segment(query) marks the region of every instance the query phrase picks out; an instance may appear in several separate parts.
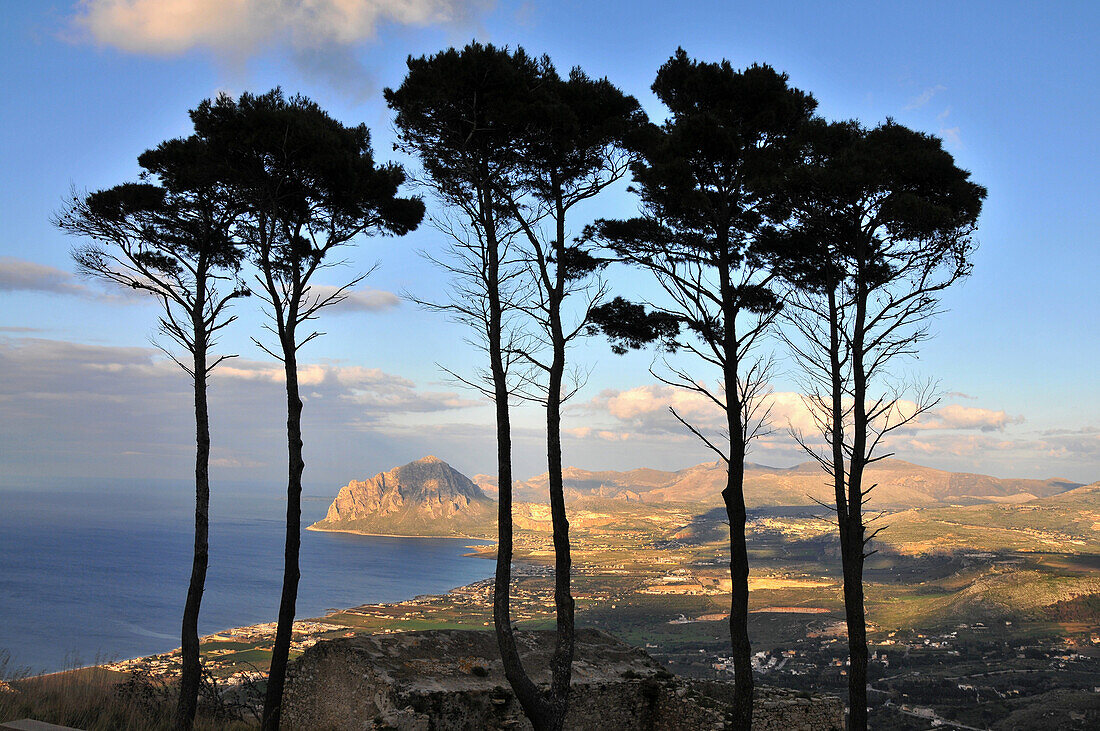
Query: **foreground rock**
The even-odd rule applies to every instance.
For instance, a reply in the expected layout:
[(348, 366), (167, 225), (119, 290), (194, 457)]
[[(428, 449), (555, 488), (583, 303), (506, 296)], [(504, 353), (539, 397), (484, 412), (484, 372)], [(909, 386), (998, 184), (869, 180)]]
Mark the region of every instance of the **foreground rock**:
[[(498, 729), (531, 729), (504, 677), (493, 633), (481, 631), (435, 630), (384, 635), (360, 636), (321, 642), (309, 649), (290, 667), (282, 717), (288, 728), (317, 729), (395, 729), (403, 731)], [(577, 731), (614, 728), (665, 731), (722, 729), (732, 698), (732, 684), (678, 678), (665, 671), (647, 654), (597, 630), (580, 630), (577, 636), (571, 707), (565, 728)], [(754, 729), (768, 731), (808, 729), (824, 731), (843, 729), (843, 707), (839, 699), (758, 687)], [(526, 667), (538, 683), (549, 684), (547, 667), (553, 641), (552, 632), (520, 632), (517, 637)]]

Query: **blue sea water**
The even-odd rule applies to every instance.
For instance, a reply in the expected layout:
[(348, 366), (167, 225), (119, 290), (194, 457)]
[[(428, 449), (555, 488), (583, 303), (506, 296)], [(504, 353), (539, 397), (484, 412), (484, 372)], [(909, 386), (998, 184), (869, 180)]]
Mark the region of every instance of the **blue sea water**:
[[(76, 489), (0, 487), (0, 649), (11, 653), (10, 665), (41, 672), (101, 660), (121, 659), (166, 651), (179, 646), (179, 626), (190, 573), (193, 532), (193, 488), (186, 483), (146, 482), (83, 483)], [(303, 531), (297, 618), (318, 617), (330, 609), (401, 600), (421, 594), (437, 593), (490, 576), (492, 564), (466, 555), (471, 540), (375, 537)], [(285, 500), (279, 498), (280, 487), (219, 489), (215, 484), (211, 508), (210, 565), (200, 620), (200, 634), (276, 619), (282, 580)], [(330, 499), (317, 497), (303, 501), (303, 526), (322, 518)]]

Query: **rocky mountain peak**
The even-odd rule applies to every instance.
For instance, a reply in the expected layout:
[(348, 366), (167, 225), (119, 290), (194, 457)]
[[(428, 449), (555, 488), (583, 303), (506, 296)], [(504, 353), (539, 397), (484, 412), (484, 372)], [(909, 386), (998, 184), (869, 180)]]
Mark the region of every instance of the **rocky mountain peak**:
[(407, 524), (417, 531), (443, 529), (449, 524), (471, 517), (491, 514), (491, 501), (479, 486), (438, 457), (430, 455), (409, 463), (377, 474), (366, 480), (352, 480), (339, 490), (324, 519), (314, 527), (336, 530), (354, 526), (366, 532), (373, 531), (373, 525), (382, 518), (387, 525)]

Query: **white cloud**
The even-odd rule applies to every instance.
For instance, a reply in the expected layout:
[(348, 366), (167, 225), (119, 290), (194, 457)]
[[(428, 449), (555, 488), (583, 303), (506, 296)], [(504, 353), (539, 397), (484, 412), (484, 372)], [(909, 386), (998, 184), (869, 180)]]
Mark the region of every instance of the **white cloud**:
[(57, 268), (18, 258), (5, 256), (0, 258), (0, 291), (37, 291), (84, 296), (91, 292), (87, 287), (75, 281), (73, 274)]
[[(1082, 462), (1100, 455), (1100, 433), (1092, 431), (1052, 434), (1043, 439), (994, 434), (1025, 421), (1022, 416), (1011, 416), (1005, 411), (951, 403), (920, 415), (899, 430), (888, 434), (877, 453), (893, 452), (902, 459), (951, 461), (974, 470), (981, 459), (1010, 460), (1015, 452), (1051, 457), (1068, 455)], [(620, 442), (631, 444), (631, 451), (649, 450), (677, 444), (683, 449), (699, 440), (669, 413), (669, 405), (703, 433), (722, 441), (725, 431), (725, 416), (717, 406), (698, 393), (661, 384), (651, 384), (624, 390), (607, 390), (577, 408), (565, 433), (579, 443)], [(819, 430), (802, 393), (784, 391), (767, 394), (763, 406), (769, 410), (768, 427), (751, 445), (751, 450), (773, 464), (802, 462), (807, 458), (790, 435), (790, 428), (800, 433), (813, 446), (821, 446)], [(918, 404), (902, 398), (888, 416), (891, 424), (913, 416)]]
[[(604, 413), (639, 432), (649, 434), (682, 432), (683, 428), (669, 413), (669, 407), (675, 408), (678, 414), (699, 428), (721, 431), (726, 421), (722, 411), (711, 401), (699, 393), (662, 384), (653, 384), (622, 391), (606, 390), (583, 406), (584, 410), (593, 414)], [(1009, 416), (1006, 411), (952, 404), (922, 414), (905, 426), (907, 431), (930, 431), (939, 430), (962, 431), (1003, 431), (1007, 425), (1023, 423), (1023, 416)], [(763, 406), (769, 413), (768, 420), (774, 430), (785, 431), (790, 427), (807, 435), (816, 433), (817, 425), (803, 395), (796, 392), (772, 392), (764, 397)], [(904, 419), (911, 419), (918, 406), (915, 402), (901, 398), (889, 413), (889, 423), (895, 424)], [(575, 436), (583, 438), (595, 433), (592, 426), (577, 428)]]
[(322, 49), (332, 44), (347, 45), (373, 38), (379, 26), (388, 23), (419, 26), (466, 20), (482, 4), (465, 0), (84, 0), (75, 20), (96, 42), (130, 52), (163, 55), (176, 54), (197, 48), (206, 48), (229, 55), (251, 54), (268, 45), (288, 44), (295, 49)]
[[(124, 469), (140, 474), (185, 473), (194, 437), (191, 384), (181, 369), (153, 348), (100, 346), (30, 337), (0, 337), (0, 405), (6, 418), (0, 421), (0, 438), (6, 445), (4, 467), (37, 473), (43, 463), (63, 463), (77, 473), (102, 474)], [(363, 454), (380, 449), (430, 450), (431, 445), (416, 437), (394, 448), (391, 433), (400, 426), (433, 414), (441, 416), (477, 404), (454, 393), (423, 390), (409, 379), (377, 369), (333, 363), (309, 363), (300, 368), (305, 403), (304, 420), (307, 448), (317, 458), (313, 466), (345, 480), (348, 472), (358, 474)], [(278, 474), (281, 459), (285, 457), (285, 394), (281, 364), (234, 357), (217, 368), (211, 379), (209, 396), (218, 467), (244, 470), (262, 464), (263, 470), (248, 472), (249, 476)]]
[(764, 403), (766, 409), (770, 409), (769, 421), (774, 429), (784, 432), (789, 428), (805, 434), (814, 433), (817, 429), (817, 424), (802, 395), (795, 392), (776, 392), (768, 395)]
[(958, 126), (948, 128), (940, 128), (939, 133), (948, 143), (955, 147), (962, 147), (963, 145), (961, 138), (960, 129)]
[(361, 99), (374, 90), (374, 80), (356, 53), (358, 44), (372, 39), (388, 24), (409, 26), (466, 25), (496, 0), (82, 0), (73, 21), (77, 34), (98, 44), (133, 53), (168, 57), (194, 50), (205, 50), (235, 69), (256, 55), (273, 51), (289, 56), (303, 73), (320, 79), (352, 98)]
[(995, 410), (950, 404), (922, 415), (913, 427), (917, 429), (943, 429), (993, 431), (1003, 431), (1007, 425), (1022, 423), (1024, 420), (1022, 416), (1011, 417), (1003, 410)]
[(0, 256), (0, 291), (14, 291), (37, 292), (75, 296), (98, 301), (117, 303), (132, 303), (144, 300), (142, 294), (123, 288), (115, 288), (115, 292), (108, 293), (94, 289), (82, 283), (70, 272), (44, 264), (9, 256)]
[[(685, 429), (669, 411), (670, 406), (680, 416), (697, 428), (711, 432), (723, 432), (726, 424), (724, 412), (712, 401), (698, 392), (661, 384), (652, 384), (623, 391), (607, 390), (586, 404), (583, 410), (593, 413), (607, 413), (621, 425), (628, 425), (632, 431), (631, 438), (659, 434), (677, 436), (684, 434)], [(774, 392), (765, 396), (761, 413), (768, 409), (770, 422), (775, 429), (785, 431), (789, 426), (802, 431), (812, 431), (815, 427), (814, 421), (801, 395), (793, 392)], [(630, 438), (615, 430), (610, 432), (618, 440)], [(593, 434), (602, 438), (600, 429), (594, 432), (590, 431), (583, 435)]]
[(908, 104), (904, 107), (907, 110), (913, 110), (921, 108), (927, 105), (932, 99), (936, 95), (941, 92), (946, 90), (946, 87), (942, 85), (937, 85), (925, 89), (922, 93), (910, 100)]
[(681, 417), (701, 428), (720, 428), (722, 421), (722, 412), (714, 403), (699, 393), (666, 385), (654, 384), (622, 391), (608, 390), (603, 392), (589, 403), (589, 408), (608, 413), (620, 423), (629, 425), (632, 429), (645, 433), (679, 433), (684, 429), (668, 410), (673, 407)]
[[(390, 291), (366, 287), (346, 292), (343, 300), (333, 305), (325, 311), (334, 313), (341, 312), (345, 313), (362, 312), (380, 312), (395, 308), (400, 305), (401, 301), (399, 296)], [(338, 288), (330, 285), (315, 285), (311, 287), (311, 294), (324, 298), (335, 294)]]

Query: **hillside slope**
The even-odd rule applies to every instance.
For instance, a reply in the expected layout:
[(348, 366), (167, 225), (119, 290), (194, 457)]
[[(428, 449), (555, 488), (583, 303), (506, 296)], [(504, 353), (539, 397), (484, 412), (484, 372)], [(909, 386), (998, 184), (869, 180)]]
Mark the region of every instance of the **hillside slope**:
[(903, 511), (889, 516), (886, 521), (890, 526), (879, 536), (883, 542), (894, 545), (897, 550), (911, 554), (945, 552), (956, 550), (989, 551), (1007, 550), (1075, 554), (1090, 554), (1100, 552), (1100, 483), (1094, 483), (1051, 496), (1014, 504), (988, 504)]

